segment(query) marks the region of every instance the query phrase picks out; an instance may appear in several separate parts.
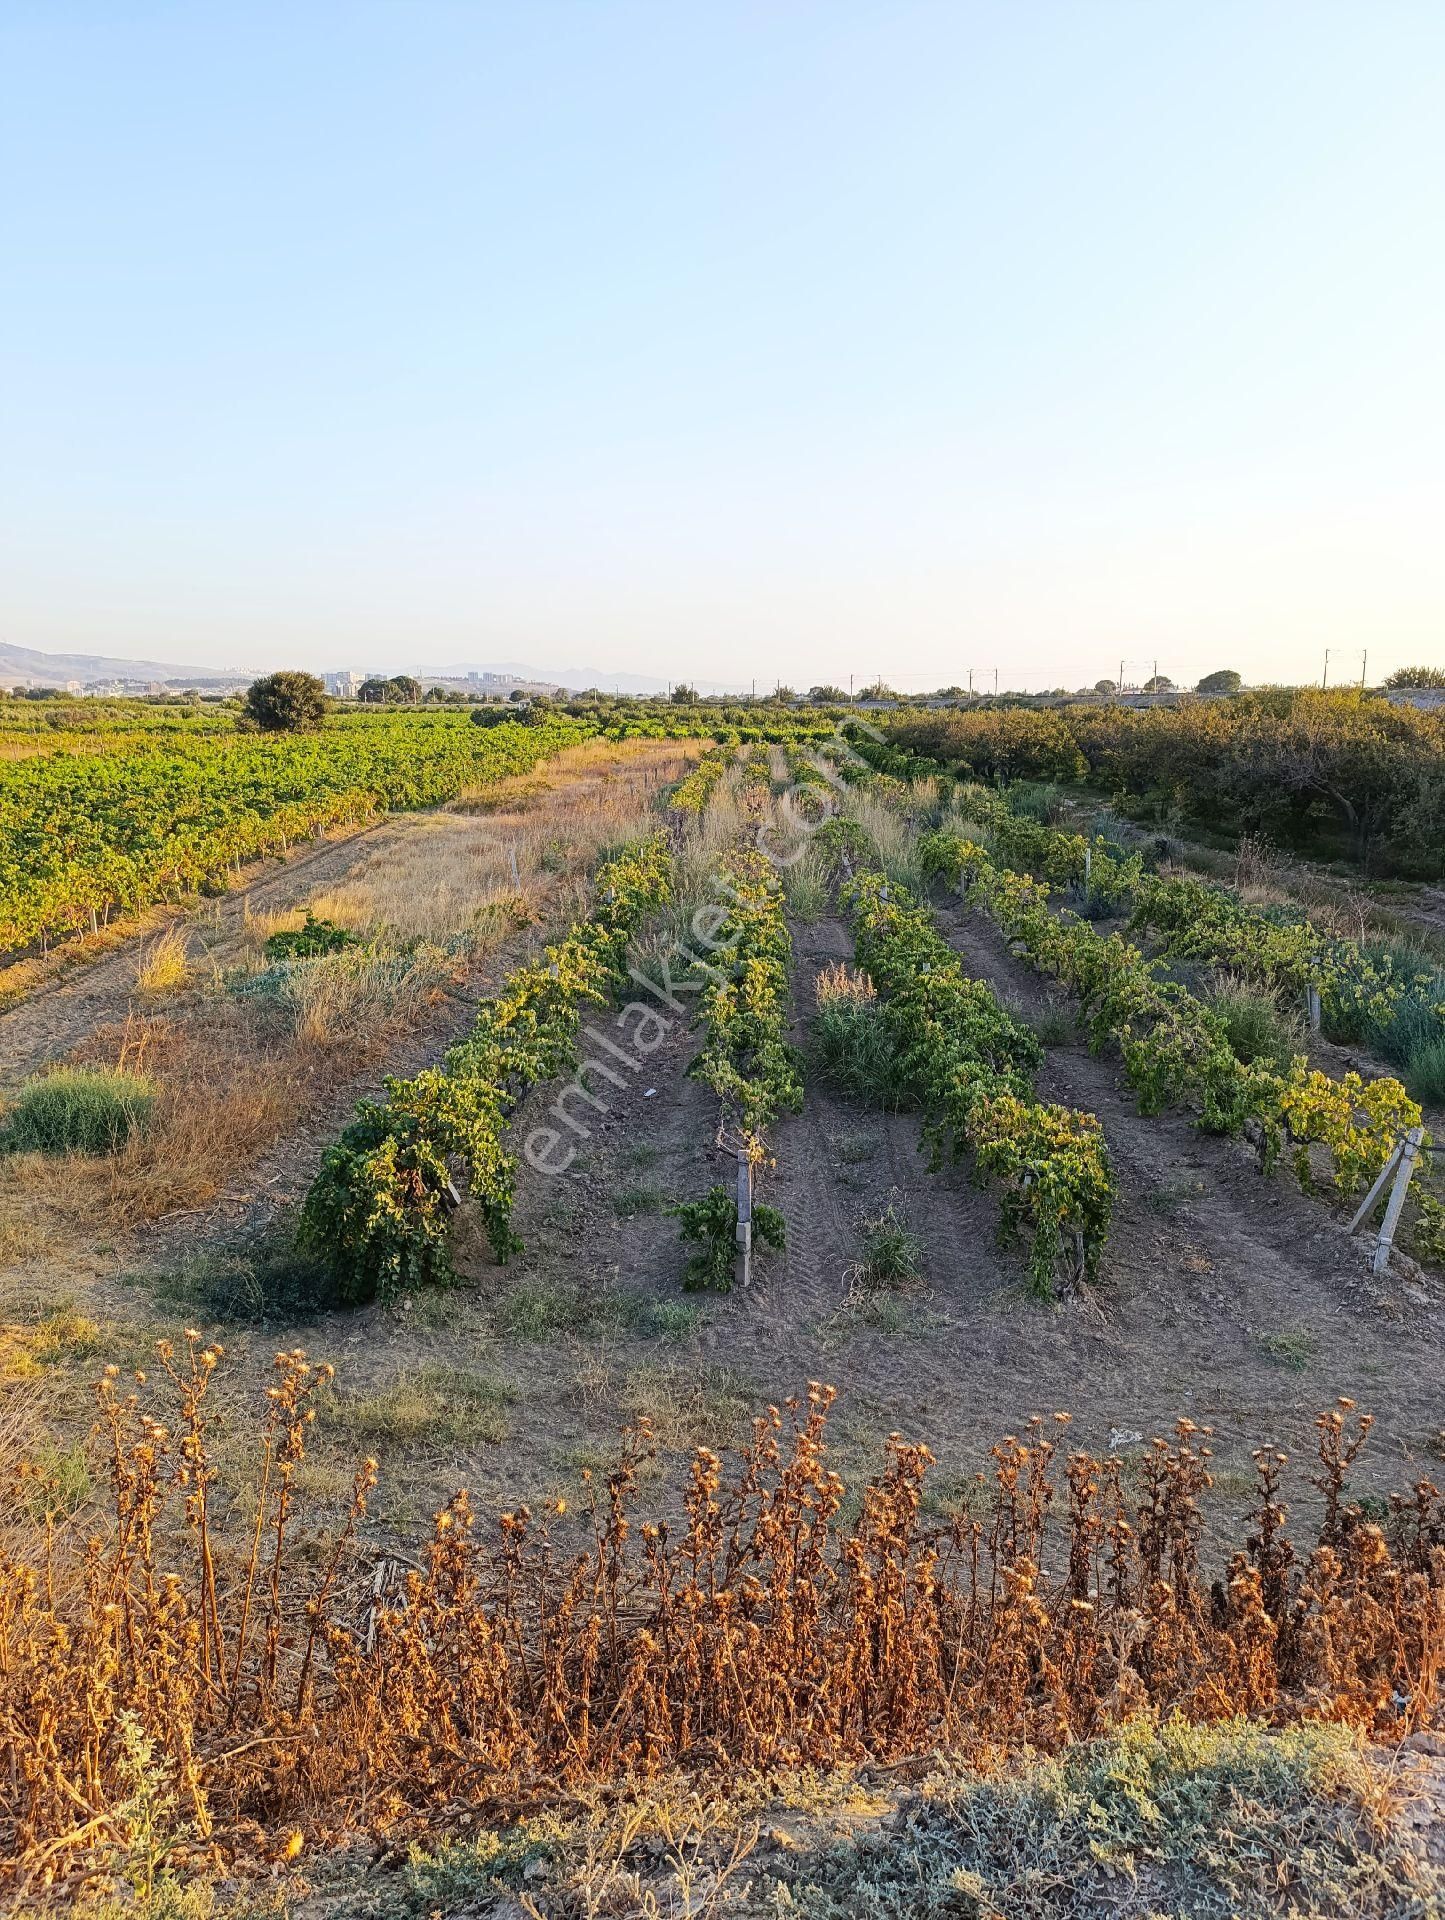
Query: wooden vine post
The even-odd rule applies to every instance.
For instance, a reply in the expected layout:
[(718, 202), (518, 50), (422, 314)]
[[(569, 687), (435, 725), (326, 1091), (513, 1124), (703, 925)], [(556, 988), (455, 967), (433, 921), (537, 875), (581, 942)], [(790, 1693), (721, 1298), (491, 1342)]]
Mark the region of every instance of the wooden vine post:
[(1350, 1224), (1348, 1231), (1352, 1236), (1368, 1217), (1393, 1176), (1393, 1182), (1372, 1258), (1372, 1273), (1377, 1276), (1386, 1273), (1395, 1235), (1416, 1164), (1419, 1158), (1423, 1141), (1423, 1127), (1417, 1126), (1410, 1129), (1389, 1156)]
[(751, 1276), (753, 1192), (753, 1164), (745, 1146), (738, 1149), (736, 1202), (737, 1210), (736, 1240), (740, 1269), (740, 1284), (744, 1287), (750, 1286)]

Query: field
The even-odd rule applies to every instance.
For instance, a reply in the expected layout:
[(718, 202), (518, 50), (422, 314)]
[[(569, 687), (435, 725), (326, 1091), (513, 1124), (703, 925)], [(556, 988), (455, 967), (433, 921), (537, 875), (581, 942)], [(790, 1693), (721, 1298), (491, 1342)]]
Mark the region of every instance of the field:
[[(347, 723), (292, 751), (201, 724), (15, 755), (0, 784), (22, 852), (0, 877), (13, 959), (0, 980), (0, 1304), (4, 1463), (15, 1481), (0, 1553), (0, 1855), (20, 1898), (112, 1912), (689, 1914), (1428, 1913), (1440, 1908), (1445, 1539), (1433, 1482), (1444, 1456), (1445, 1168), (1424, 1152), (1384, 1272), (1371, 1272), (1380, 1205), (1353, 1238), (1345, 1225), (1404, 1135), (1445, 1136), (1445, 961), (1427, 910), (1358, 874), (1346, 891), (1247, 837), (1229, 853), (1100, 810), (1088, 765), (1049, 763), (1030, 714), (1025, 761), (995, 762), (1001, 715), (832, 732), (813, 722), (680, 728), (560, 714), (535, 727), (399, 712)], [(185, 864), (134, 796), (190, 793)], [(55, 837), (103, 771), (115, 804), (86, 845)], [(1422, 867), (1421, 836), (1371, 828), (1353, 852)], [(738, 1195), (751, 1195), (751, 1265), (737, 1253)], [(233, 834), (234, 791), (251, 782), (254, 825)], [(1435, 763), (1406, 727), (1420, 794)], [(25, 848), (48, 847), (43, 908)]]

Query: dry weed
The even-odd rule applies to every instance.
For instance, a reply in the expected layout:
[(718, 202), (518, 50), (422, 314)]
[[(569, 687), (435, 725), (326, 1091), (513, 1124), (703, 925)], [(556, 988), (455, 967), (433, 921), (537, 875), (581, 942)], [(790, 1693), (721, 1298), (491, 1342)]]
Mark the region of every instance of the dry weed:
[(136, 985), (140, 992), (153, 995), (175, 991), (185, 985), (189, 974), (188, 943), (184, 927), (175, 926), (168, 929), (142, 950), (137, 964)]
[(310, 1427), (332, 1377), (296, 1351), (279, 1355), (257, 1443), (253, 1501), (223, 1533), (212, 1399), (221, 1350), (188, 1333), (183, 1353), (160, 1348), (162, 1392), (125, 1388), (113, 1366), (99, 1385), (93, 1483), (108, 1486), (109, 1522), (89, 1541), (49, 1539), (42, 1556), (0, 1555), (0, 1826), (0, 1856), (31, 1890), (113, 1846), (133, 1784), (128, 1758), (139, 1734), (162, 1766), (182, 1824), (212, 1853), (274, 1848), (283, 1832), (402, 1828), (457, 1802), (479, 1811), (538, 1791), (661, 1775), (683, 1763), (715, 1775), (950, 1751), (995, 1763), (1026, 1750), (1054, 1751), (1143, 1716), (1336, 1720), (1393, 1739), (1433, 1710), (1445, 1647), (1445, 1550), (1437, 1492), (1427, 1481), (1393, 1504), (1389, 1534), (1347, 1499), (1347, 1477), (1371, 1423), (1346, 1402), (1318, 1419), (1319, 1528), (1298, 1546), (1286, 1533), (1279, 1454), (1260, 1451), (1257, 1506), (1223, 1576), (1211, 1580), (1199, 1557), (1211, 1473), (1208, 1431), (1185, 1420), (1127, 1476), (1121, 1461), (1059, 1451), (1068, 1421), (1035, 1419), (992, 1449), (992, 1489), (940, 1524), (927, 1518), (928, 1449), (890, 1436), (883, 1468), (852, 1502), (828, 1455), (829, 1388), (757, 1418), (731, 1473), (705, 1444), (693, 1454), (677, 1528), (637, 1520), (632, 1509), (656, 1440), (646, 1417), (629, 1430), (579, 1523), (558, 1499), (539, 1515), (520, 1505), (485, 1525), (463, 1491), (439, 1511), (424, 1559), (408, 1566), (359, 1544), (378, 1464), (361, 1464), (340, 1527), (321, 1539), (301, 1500)]

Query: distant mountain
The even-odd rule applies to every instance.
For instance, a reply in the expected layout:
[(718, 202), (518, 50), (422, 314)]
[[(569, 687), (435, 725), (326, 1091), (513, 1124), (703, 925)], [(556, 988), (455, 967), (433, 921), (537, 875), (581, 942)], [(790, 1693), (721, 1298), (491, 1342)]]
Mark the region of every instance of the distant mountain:
[[(465, 664), (427, 669), (428, 673), (438, 677), (463, 680), (471, 673), (490, 673), (523, 681), (539, 682), (578, 691), (596, 687), (599, 691), (641, 695), (665, 693), (671, 683), (655, 677), (611, 671), (594, 667), (557, 670), (515, 662), (469, 662)], [(677, 677), (705, 692), (733, 691), (737, 684), (699, 681), (680, 673)]]
[[(0, 688), (22, 684), (62, 687), (71, 679), (84, 684), (97, 681), (179, 682), (188, 686), (216, 683), (234, 685), (255, 677), (251, 669), (202, 668), (148, 660), (129, 660), (108, 656), (74, 653), (48, 653), (0, 642)], [(515, 662), (467, 663), (419, 671), (418, 676), (464, 681), (470, 673), (490, 673), (521, 682), (560, 686), (577, 692), (592, 687), (636, 696), (666, 693), (669, 682), (652, 676), (613, 672), (593, 667), (556, 670)], [(702, 693), (734, 691), (736, 683), (691, 681)], [(371, 670), (383, 673), (418, 672), (405, 663), (394, 663)]]
[(248, 677), (244, 671), (200, 668), (145, 660), (130, 660), (90, 654), (52, 654), (0, 642), (0, 685), (26, 684), (63, 687), (68, 681), (138, 680), (163, 682), (177, 680), (194, 685), (209, 681), (234, 682)]

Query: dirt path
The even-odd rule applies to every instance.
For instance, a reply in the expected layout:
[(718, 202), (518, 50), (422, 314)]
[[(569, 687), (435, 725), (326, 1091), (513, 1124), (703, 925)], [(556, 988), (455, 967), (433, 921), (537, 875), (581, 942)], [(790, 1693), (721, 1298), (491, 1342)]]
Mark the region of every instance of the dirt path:
[[(1205, 1136), (1180, 1112), (1141, 1118), (1115, 1062), (1075, 1045), (1051, 1049), (1038, 1085), (1042, 1095), (1097, 1113), (1104, 1125), (1121, 1193), (1098, 1295), (1118, 1365), (1110, 1371), (1122, 1421), (1147, 1428), (1169, 1407), (1213, 1423), (1223, 1442), (1242, 1448), (1271, 1437), (1293, 1449), (1310, 1446), (1313, 1414), (1338, 1394), (1356, 1395), (1379, 1416), (1373, 1451), (1426, 1474), (1439, 1463), (1434, 1451), (1445, 1410), (1439, 1379), (1445, 1347), (1445, 1315), (1438, 1288), (1420, 1286), (1414, 1275), (1372, 1279), (1364, 1241), (1346, 1239), (1338, 1218), (1323, 1201), (1302, 1195), (1287, 1170), (1263, 1179), (1242, 1144)], [(1012, 954), (984, 916), (949, 906), (939, 913), (940, 925), (966, 964), (1026, 1012), (1040, 1011), (1050, 996), (1048, 986)]]
[(387, 840), (402, 840), (426, 815), (403, 813), (299, 851), (280, 863), (269, 861), (229, 894), (172, 912), (147, 915), (139, 929), (121, 944), (92, 959), (70, 954), (59, 978), (43, 984), (0, 1013), (0, 1087), (10, 1086), (65, 1054), (99, 1026), (123, 1017), (136, 988), (137, 960), (142, 947), (164, 927), (183, 925), (192, 930), (193, 950), (206, 949), (242, 925), (247, 912), (290, 910), (323, 886), (340, 879)]
[[(474, 1486), (562, 1485), (569, 1461), (602, 1446), (620, 1414), (663, 1386), (684, 1411), (667, 1444), (718, 1443), (749, 1409), (824, 1379), (840, 1388), (833, 1435), (850, 1470), (874, 1466), (889, 1430), (927, 1439), (942, 1462), (934, 1497), (948, 1498), (985, 1459), (988, 1445), (1036, 1412), (1072, 1411), (1075, 1444), (1139, 1450), (1128, 1435), (1167, 1431), (1181, 1414), (1213, 1426), (1222, 1486), (1217, 1518), (1244, 1510), (1253, 1489), (1251, 1449), (1268, 1441), (1307, 1458), (1313, 1451), (1315, 1414), (1350, 1393), (1379, 1416), (1359, 1484), (1398, 1487), (1437, 1468), (1445, 1319), (1440, 1300), (1372, 1282), (1362, 1245), (1347, 1241), (1325, 1204), (1301, 1196), (1286, 1173), (1263, 1181), (1242, 1146), (1201, 1136), (1183, 1115), (1141, 1119), (1113, 1064), (1072, 1045), (1051, 1050), (1040, 1092), (1100, 1113), (1119, 1174), (1121, 1199), (1100, 1285), (1091, 1298), (1050, 1308), (1028, 1292), (1021, 1248), (997, 1246), (997, 1196), (973, 1185), (964, 1167), (931, 1172), (918, 1149), (922, 1115), (861, 1108), (839, 1095), (810, 1062), (804, 1112), (775, 1129), (777, 1163), (762, 1192), (787, 1219), (787, 1253), (759, 1258), (753, 1287), (725, 1295), (686, 1295), (679, 1284), (685, 1253), (664, 1202), (699, 1196), (732, 1170), (714, 1145), (715, 1101), (686, 1071), (697, 1039), (680, 1026), (639, 1075), (612, 1090), (575, 1163), (559, 1176), (521, 1170), (517, 1221), (528, 1246), (506, 1270), (474, 1243), (466, 1272), (491, 1327), (517, 1288), (698, 1306), (696, 1325), (660, 1358), (655, 1339), (581, 1316), (575, 1331), (501, 1347), (522, 1407), (508, 1442), (466, 1462)], [(870, 1311), (849, 1300), (862, 1223), (892, 1203), (924, 1242), (922, 1283)], [(979, 918), (946, 909), (940, 923), (969, 966), (1028, 1012), (1043, 1006), (1046, 990)], [(846, 927), (834, 918), (795, 930), (795, 1039), (805, 1044), (818, 968), (852, 952)], [(518, 1127), (536, 1123), (554, 1088)]]

